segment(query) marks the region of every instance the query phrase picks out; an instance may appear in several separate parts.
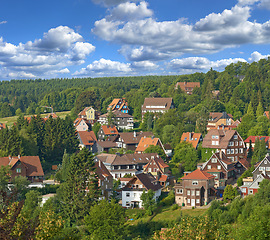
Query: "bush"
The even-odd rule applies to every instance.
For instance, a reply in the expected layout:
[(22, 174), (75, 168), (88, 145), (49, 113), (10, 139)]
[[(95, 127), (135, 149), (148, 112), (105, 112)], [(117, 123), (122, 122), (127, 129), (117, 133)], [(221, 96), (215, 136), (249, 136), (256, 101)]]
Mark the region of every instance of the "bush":
[(171, 208), (173, 211), (178, 209), (179, 208), (178, 204), (174, 204), (174, 206), (173, 204)]

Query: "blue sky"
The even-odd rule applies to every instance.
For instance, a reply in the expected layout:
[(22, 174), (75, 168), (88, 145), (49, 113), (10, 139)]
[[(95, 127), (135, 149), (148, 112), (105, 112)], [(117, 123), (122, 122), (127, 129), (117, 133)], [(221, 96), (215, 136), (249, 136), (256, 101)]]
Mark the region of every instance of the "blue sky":
[(269, 56), (270, 52), (270, 0), (188, 0), (147, 0), (143, 1), (111, 0), (49, 0), (45, 1), (37, 0), (10, 0), (0, 2), (0, 80), (18, 79), (92, 77), (185, 74), (197, 72), (207, 72), (211, 67), (218, 71), (223, 71), (226, 65), (240, 61), (253, 62)]

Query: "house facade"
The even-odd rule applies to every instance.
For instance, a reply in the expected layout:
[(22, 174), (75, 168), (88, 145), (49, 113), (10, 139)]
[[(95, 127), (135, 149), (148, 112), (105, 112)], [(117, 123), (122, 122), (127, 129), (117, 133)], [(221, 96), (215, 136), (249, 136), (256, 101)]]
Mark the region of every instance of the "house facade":
[(79, 118), (83, 118), (89, 121), (92, 125), (98, 120), (100, 113), (100, 112), (95, 110), (94, 108), (90, 106), (91, 107), (87, 107), (82, 110), (78, 115)]
[(207, 152), (208, 151), (221, 151), (226, 154), (227, 158), (234, 162), (236, 162), (241, 158), (245, 158), (246, 156), (246, 150), (244, 142), (242, 138), (236, 130), (213, 129), (212, 129), (208, 131), (208, 132), (204, 138), (202, 144), (203, 151)]
[(219, 126), (230, 126), (234, 123), (233, 118), (234, 117), (230, 114), (228, 114), (225, 112), (219, 113), (221, 112), (211, 112), (210, 111), (209, 118), (208, 122), (207, 127), (208, 132), (211, 129), (218, 129)]
[(156, 179), (149, 173), (140, 173), (135, 176), (128, 182), (124, 188), (122, 188), (122, 206), (125, 207), (137, 207), (142, 208), (142, 203), (141, 196), (143, 192), (143, 191), (147, 192), (151, 189), (154, 193), (154, 198), (157, 202), (157, 200), (161, 194), (161, 191), (162, 187)]
[(78, 138), (80, 143), (79, 144), (80, 149), (82, 149), (84, 147), (89, 150), (89, 151), (93, 153), (97, 153), (98, 151), (97, 143), (97, 139), (94, 132), (92, 131), (78, 131), (77, 134)]
[(145, 98), (144, 103), (141, 108), (142, 116), (143, 119), (145, 113), (147, 112), (158, 113), (164, 113), (170, 109), (174, 108), (173, 99), (171, 98)]
[(251, 173), (253, 173), (253, 179), (254, 179), (261, 174), (263, 174), (267, 176), (270, 176), (270, 156), (267, 154), (264, 159), (257, 164), (255, 166), (255, 170)]
[(125, 98), (116, 98), (118, 99), (113, 99), (113, 100), (108, 106), (107, 111), (111, 110), (112, 111), (117, 110), (128, 114), (130, 110), (128, 107), (128, 104)]
[(74, 126), (76, 129), (76, 131), (91, 131), (92, 129), (90, 121), (83, 118), (77, 118), (74, 122)]
[(260, 183), (265, 179), (270, 180), (270, 178), (269, 176), (262, 173), (262, 174), (257, 175), (257, 177), (253, 180), (252, 178), (252, 181), (247, 181), (248, 179), (247, 180), (243, 179), (243, 184), (240, 188), (241, 192), (241, 194), (243, 197), (249, 195), (253, 195), (257, 193), (260, 186)]
[(215, 186), (215, 187), (226, 186), (226, 185), (231, 183), (235, 177), (235, 172), (234, 163), (229, 159), (227, 157), (221, 150), (220, 152), (214, 153), (212, 155), (209, 160), (202, 165), (201, 170), (210, 174), (214, 176)]
[(215, 176), (212, 175), (206, 172), (199, 169), (196, 169), (196, 170), (188, 174), (181, 178), (181, 182), (176, 183), (174, 187), (175, 189), (175, 202), (180, 206), (189, 206), (193, 207), (198, 206), (202, 206), (207, 204), (215, 197), (214, 180)]
[(118, 136), (118, 131), (115, 125), (102, 125), (99, 130), (97, 135), (98, 135), (99, 142), (100, 141), (104, 141), (109, 139), (107, 138), (116, 137)]
[[(133, 116), (130, 115), (126, 113), (124, 113), (118, 110), (114, 110), (113, 112), (112, 110), (113, 115), (112, 119), (113, 123), (117, 126), (118, 129), (124, 129), (128, 130), (129, 129), (133, 129), (134, 125), (134, 123)], [(109, 113), (107, 113), (100, 116), (98, 122), (102, 125), (108, 125), (108, 117)]]
[(42, 166), (40, 160), (38, 156), (22, 156), (18, 155), (17, 157), (13, 156), (5, 157), (0, 157), (0, 167), (3, 166), (10, 166), (11, 170), (11, 179), (13, 179), (17, 176), (21, 176), (25, 177), (32, 183), (41, 183), (43, 182), (44, 174)]
[(182, 90), (189, 95), (191, 95), (195, 87), (201, 88), (200, 87), (200, 82), (177, 82), (175, 86), (175, 89), (181, 88), (181, 90)]

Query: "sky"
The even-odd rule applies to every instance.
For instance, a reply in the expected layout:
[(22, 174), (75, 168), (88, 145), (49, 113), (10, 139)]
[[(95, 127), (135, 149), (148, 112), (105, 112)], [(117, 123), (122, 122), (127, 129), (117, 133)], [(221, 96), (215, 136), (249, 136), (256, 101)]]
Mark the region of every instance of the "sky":
[(270, 56), (270, 0), (162, 0), (136, 0), (132, 1), (124, 0), (9, 0), (0, 2), (0, 80), (23, 79), (38, 79), (119, 76), (170, 75), (190, 74), (196, 72), (207, 72), (212, 68), (218, 71), (223, 71), (226, 66), (239, 61), (251, 63)]

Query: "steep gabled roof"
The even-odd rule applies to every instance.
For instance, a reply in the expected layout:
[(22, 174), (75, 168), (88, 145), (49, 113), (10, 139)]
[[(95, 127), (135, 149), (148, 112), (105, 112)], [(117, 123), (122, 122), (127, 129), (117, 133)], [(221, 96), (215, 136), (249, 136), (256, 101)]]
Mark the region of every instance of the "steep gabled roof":
[[(115, 110), (113, 111), (112, 112), (115, 117), (113, 118), (132, 118), (134, 117), (126, 113), (124, 113), (118, 110)], [(101, 114), (100, 118), (107, 118), (109, 113), (106, 113), (102, 115)]]
[(181, 178), (181, 179), (186, 180), (208, 180), (216, 177), (204, 171), (199, 170), (201, 169), (196, 169), (196, 170), (192, 172)]
[(200, 133), (188, 132), (184, 132), (181, 137), (181, 142), (187, 142), (191, 143), (194, 148), (196, 149), (199, 143), (200, 139), (202, 139), (202, 134)]
[(162, 144), (159, 138), (154, 138), (144, 137), (142, 138), (141, 138), (139, 143), (135, 151), (136, 152), (143, 152), (150, 146), (157, 146), (159, 143), (162, 147)]
[(251, 173), (254, 173), (257, 169), (258, 168), (259, 168), (261, 164), (265, 161), (268, 161), (269, 165), (270, 163), (270, 156), (265, 156), (265, 158), (261, 161), (256, 164), (255, 167), (254, 171)]
[(91, 146), (95, 143), (93, 142), (97, 142), (97, 139), (95, 135), (94, 131), (77, 131), (78, 134), (82, 144), (86, 146)]
[(210, 120), (207, 122), (212, 122), (212, 123), (216, 122), (220, 119), (233, 119), (233, 116), (231, 114), (227, 114), (226, 112), (219, 113), (221, 112), (210, 112)]
[(127, 102), (125, 99), (126, 98), (115, 98), (117, 99), (113, 99), (112, 101), (108, 106), (107, 110), (112, 109), (113, 111), (114, 109), (115, 111), (116, 107), (121, 100), (121, 104), (119, 108), (116, 109), (121, 110), (120, 111), (122, 110), (124, 106), (126, 106), (125, 110), (129, 110)]
[(95, 162), (95, 166), (96, 170), (95, 171), (99, 178), (99, 179), (104, 180), (106, 178), (113, 178), (111, 174), (105, 166), (101, 160), (97, 160), (99, 161)]
[(43, 168), (42, 168), (40, 160), (38, 156), (19, 156), (17, 157), (0, 157), (0, 167), (10, 165), (12, 168), (19, 160), (26, 168), (26, 174), (28, 177), (33, 176), (44, 176)]
[(152, 132), (121, 132), (123, 133), (119, 133), (120, 137), (126, 145), (127, 144), (138, 144), (141, 138), (145, 136), (148, 137), (154, 136)]
[(113, 135), (118, 134), (118, 131), (116, 127), (114, 126), (116, 125), (102, 125), (101, 127), (105, 135)]
[(171, 108), (173, 101), (173, 99), (171, 98), (145, 98), (144, 103), (142, 106), (142, 110), (154, 110), (152, 109), (159, 110), (169, 110)]

